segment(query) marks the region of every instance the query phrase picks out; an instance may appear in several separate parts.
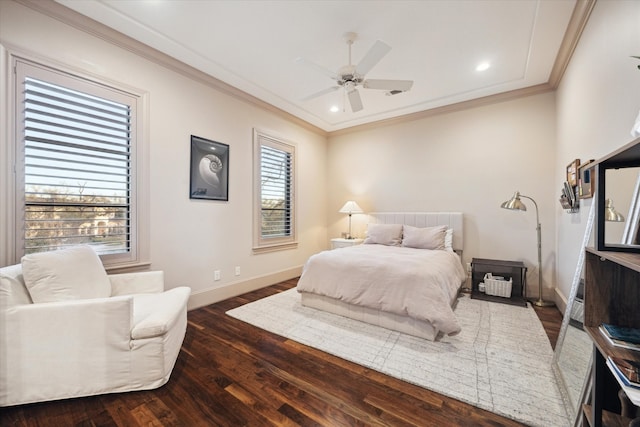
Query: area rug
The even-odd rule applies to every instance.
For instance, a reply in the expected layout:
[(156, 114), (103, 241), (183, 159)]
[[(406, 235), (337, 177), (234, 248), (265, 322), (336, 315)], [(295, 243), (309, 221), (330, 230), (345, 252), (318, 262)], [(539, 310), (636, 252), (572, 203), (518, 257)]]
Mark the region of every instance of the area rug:
[(295, 289), (291, 289), (228, 311), (228, 315), (263, 329), (408, 382), (532, 426), (549, 427), (562, 427), (570, 425), (551, 367), (553, 352), (545, 332), (533, 309), (460, 297), (455, 312), (463, 331), (454, 337), (445, 337), (433, 342), (307, 307), (301, 306), (299, 293)]

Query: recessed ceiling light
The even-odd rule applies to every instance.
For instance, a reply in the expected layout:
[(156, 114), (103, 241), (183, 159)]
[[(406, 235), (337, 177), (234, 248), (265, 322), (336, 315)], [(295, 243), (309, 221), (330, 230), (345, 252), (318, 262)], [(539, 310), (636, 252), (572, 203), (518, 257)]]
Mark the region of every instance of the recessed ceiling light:
[(340, 108), (338, 106), (334, 105), (330, 107), (330, 111), (333, 113), (339, 112), (340, 110)]
[(479, 64), (478, 64), (476, 68), (476, 71), (480, 71), (478, 72), (484, 71), (490, 68), (490, 63), (488, 62), (483, 62)]

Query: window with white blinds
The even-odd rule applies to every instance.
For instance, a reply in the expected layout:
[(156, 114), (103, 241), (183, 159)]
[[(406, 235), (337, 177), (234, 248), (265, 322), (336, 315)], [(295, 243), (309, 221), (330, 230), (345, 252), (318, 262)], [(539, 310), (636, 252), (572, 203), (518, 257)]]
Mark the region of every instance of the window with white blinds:
[(255, 221), (254, 250), (269, 250), (289, 248), (296, 245), (294, 184), (295, 180), (295, 146), (259, 132), (254, 131), (254, 150), (255, 156), (254, 175), (256, 179)]
[(18, 108), (22, 138), (19, 163), (22, 167), (22, 203), (17, 204), (18, 210), (23, 209), (21, 233), (23, 254), (46, 251), (82, 244), (91, 245), (105, 259), (127, 259), (136, 252), (135, 179), (135, 163), (133, 157), (136, 135), (136, 97), (118, 90), (19, 61), (16, 68), (18, 79)]

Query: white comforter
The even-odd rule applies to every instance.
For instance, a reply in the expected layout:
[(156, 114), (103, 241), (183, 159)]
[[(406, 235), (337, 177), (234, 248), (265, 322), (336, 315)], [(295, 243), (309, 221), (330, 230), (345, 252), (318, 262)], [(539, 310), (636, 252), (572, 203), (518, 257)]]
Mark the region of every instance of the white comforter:
[(430, 322), (436, 330), (451, 335), (458, 333), (460, 328), (452, 308), (461, 284), (466, 277), (459, 256), (451, 251), (418, 249), (371, 244), (364, 244), (351, 247), (322, 252), (310, 257), (306, 263), (297, 286), (297, 291), (313, 293), (341, 300), (348, 303), (408, 316)]

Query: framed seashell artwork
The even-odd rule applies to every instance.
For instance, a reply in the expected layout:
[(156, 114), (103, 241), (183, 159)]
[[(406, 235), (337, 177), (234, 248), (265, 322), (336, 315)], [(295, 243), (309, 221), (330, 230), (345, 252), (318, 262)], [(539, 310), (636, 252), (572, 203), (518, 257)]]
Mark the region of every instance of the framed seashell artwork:
[(229, 145), (192, 135), (191, 136), (190, 177), (190, 199), (202, 199), (228, 201)]

